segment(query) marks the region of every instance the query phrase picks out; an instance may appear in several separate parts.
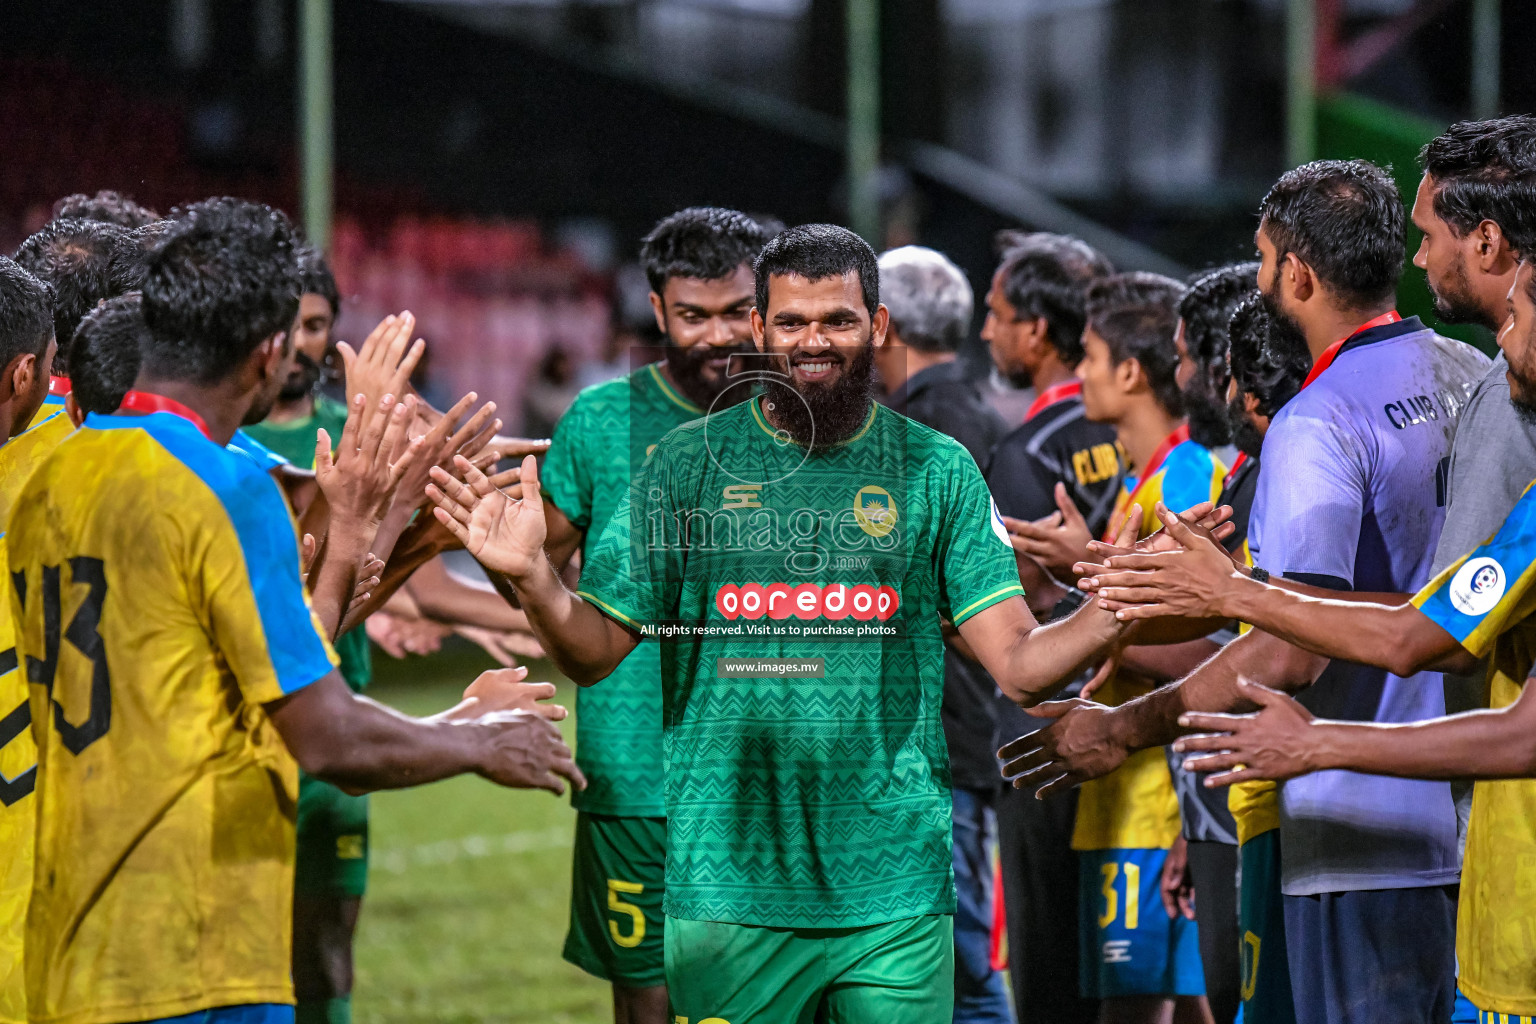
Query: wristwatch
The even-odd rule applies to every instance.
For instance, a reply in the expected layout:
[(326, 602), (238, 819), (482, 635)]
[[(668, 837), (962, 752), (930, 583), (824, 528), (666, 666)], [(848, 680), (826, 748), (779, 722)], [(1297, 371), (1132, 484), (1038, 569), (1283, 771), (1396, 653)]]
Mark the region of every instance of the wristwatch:
[(1262, 583), (1268, 583), (1271, 575), (1268, 570), (1255, 566), (1250, 569), (1251, 578), (1256, 581)]

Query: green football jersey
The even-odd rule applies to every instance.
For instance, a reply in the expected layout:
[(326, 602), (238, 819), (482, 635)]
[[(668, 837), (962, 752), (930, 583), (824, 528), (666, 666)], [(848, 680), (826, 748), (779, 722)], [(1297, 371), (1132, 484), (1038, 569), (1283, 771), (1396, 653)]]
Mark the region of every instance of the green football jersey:
[[(318, 429), (325, 428), (333, 445), (339, 444), (347, 416), (347, 409), (344, 404), (321, 395), (316, 398), (314, 410), (309, 417), (277, 423), (267, 421), (241, 429), (260, 443), (302, 469), (313, 469), (315, 448)], [(339, 672), (354, 691), (362, 691), (371, 680), (371, 648), (366, 632), (360, 625), (337, 639), (333, 645), (339, 660)]]
[[(539, 476), (546, 496), (584, 534), (583, 563), (588, 562), (601, 534), (651, 450), (672, 428), (703, 415), (703, 410), (682, 396), (660, 371), (658, 364), (649, 364), (623, 377), (584, 389), (558, 423)], [(659, 658), (655, 644), (641, 645), (598, 686), (578, 690), (576, 707), (577, 761), (588, 781), (587, 790), (573, 790), (572, 805), (585, 812), (621, 816), (662, 817), (666, 815), (663, 784), (662, 707)]]
[(809, 452), (769, 425), (756, 399), (679, 427), (661, 442), (617, 509), (584, 570), (579, 594), (659, 648), (663, 684), (669, 852), (665, 912), (678, 918), (785, 927), (853, 927), (954, 910), (949, 766), (940, 717), (944, 673), (941, 617), (957, 623), (1022, 592), (1012, 550), (979, 469), (957, 441), (877, 405), (860, 431), (843, 443)]

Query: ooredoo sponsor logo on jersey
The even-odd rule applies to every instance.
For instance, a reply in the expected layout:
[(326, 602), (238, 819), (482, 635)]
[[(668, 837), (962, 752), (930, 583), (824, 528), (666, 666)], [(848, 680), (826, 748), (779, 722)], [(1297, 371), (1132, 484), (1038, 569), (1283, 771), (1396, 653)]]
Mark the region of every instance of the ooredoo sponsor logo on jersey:
[(715, 607), (725, 619), (786, 619), (792, 617), (807, 620), (822, 617), (830, 619), (888, 620), (900, 606), (899, 593), (891, 586), (872, 584), (826, 584), (750, 583), (722, 585), (716, 592)]

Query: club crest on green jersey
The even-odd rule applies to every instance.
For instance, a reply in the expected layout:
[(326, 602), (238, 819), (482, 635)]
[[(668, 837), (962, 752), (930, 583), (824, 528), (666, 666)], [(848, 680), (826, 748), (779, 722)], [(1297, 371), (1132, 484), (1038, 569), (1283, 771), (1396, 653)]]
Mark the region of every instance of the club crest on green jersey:
[(878, 538), (887, 536), (895, 527), (899, 516), (889, 491), (877, 485), (866, 485), (856, 492), (853, 503), (854, 518), (861, 529), (870, 536)]

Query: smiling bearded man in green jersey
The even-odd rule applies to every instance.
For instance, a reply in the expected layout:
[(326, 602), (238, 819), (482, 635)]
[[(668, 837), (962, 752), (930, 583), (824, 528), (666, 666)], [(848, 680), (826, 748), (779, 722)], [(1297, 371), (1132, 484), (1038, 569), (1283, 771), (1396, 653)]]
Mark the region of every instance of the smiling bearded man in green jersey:
[[(753, 262), (772, 232), (745, 214), (720, 208), (689, 208), (663, 218), (644, 239), (641, 250), (657, 324), (668, 341), (664, 360), (640, 366), (626, 376), (585, 389), (558, 422), (542, 473), (548, 534), (544, 547), (556, 568), (563, 571), (578, 548), (588, 559), (647, 453), (673, 428), (719, 408), (731, 354), (753, 351), (750, 316), (754, 295)], [(660, 665), (654, 644), (623, 660), (601, 687), (580, 691), (577, 706), (577, 755), (590, 786), (572, 795), (578, 813), (569, 928), (563, 951), (565, 959), (613, 985), (615, 1020), (621, 1024), (666, 1024), (668, 1019), (663, 957), (663, 905), (667, 823), (664, 799)], [(746, 399), (748, 390), (739, 388), (724, 401)]]
[(957, 442), (872, 402), (872, 348), (884, 344), (889, 313), (879, 302), (876, 254), (853, 233), (827, 224), (786, 230), (757, 259), (752, 333), (760, 355), (738, 358), (732, 386), (753, 396), (668, 432), (640, 469), (585, 565), (579, 594), (566, 590), (544, 556), (547, 530), (536, 464), (524, 460), (522, 501), (495, 490), (469, 466), (467, 487), (434, 472), (436, 514), (488, 568), (510, 581), (545, 648), (569, 677), (588, 686), (609, 675), (643, 638), (658, 642), (662, 680), (668, 853), (666, 872), (666, 981), (674, 1020), (772, 1024), (818, 1020), (921, 1024), (950, 1019), (953, 997), (950, 775), (939, 712), (943, 685), (943, 618), (950, 622), (1003, 691), (1021, 703), (1035, 703), (1118, 636), (1112, 616), (1091, 604), (1058, 623), (1039, 628), (1025, 606), (1011, 547), (976, 464)]

